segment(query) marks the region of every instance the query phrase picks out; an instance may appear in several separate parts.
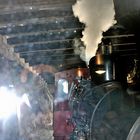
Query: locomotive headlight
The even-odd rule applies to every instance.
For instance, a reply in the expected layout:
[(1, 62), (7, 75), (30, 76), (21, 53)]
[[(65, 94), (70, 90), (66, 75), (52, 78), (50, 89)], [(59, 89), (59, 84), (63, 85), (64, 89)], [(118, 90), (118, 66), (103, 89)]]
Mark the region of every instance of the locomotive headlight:
[(9, 90), (8, 88), (4, 87), (0, 87), (0, 119), (9, 118), (11, 115), (16, 114), (19, 118), (20, 116), (20, 107), (22, 103), (26, 103), (29, 107), (30, 105), (27, 95), (25, 94), (21, 97), (17, 97), (14, 91), (15, 90)]
[(99, 74), (103, 74), (107, 71), (103, 70), (98, 70), (96, 71), (95, 72), (95, 73)]
[(104, 65), (96, 65), (96, 68), (95, 73), (97, 74), (101, 74), (99, 75), (106, 73), (106, 68), (105, 70)]

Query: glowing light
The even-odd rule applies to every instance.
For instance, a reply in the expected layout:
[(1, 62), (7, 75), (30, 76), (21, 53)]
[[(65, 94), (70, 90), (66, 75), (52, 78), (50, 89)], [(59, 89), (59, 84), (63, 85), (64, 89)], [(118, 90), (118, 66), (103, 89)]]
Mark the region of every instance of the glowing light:
[(13, 115), (16, 111), (16, 106), (17, 98), (16, 97), (11, 91), (10, 95), (9, 92), (6, 87), (1, 87), (0, 90), (0, 118), (4, 118), (9, 117), (12, 113)]
[(100, 75), (105, 73), (107, 71), (103, 70), (99, 70), (95, 71), (95, 73), (100, 74)]
[(27, 106), (31, 107), (29, 100), (27, 95), (25, 94), (21, 97), (17, 97), (14, 90), (9, 90), (5, 87), (0, 87), (0, 119), (9, 118), (11, 115), (15, 114), (19, 117), (17, 118), (20, 119), (20, 113), (21, 115), (20, 108), (21, 104), (25, 103), (26, 105), (27, 103)]
[(103, 63), (103, 55), (99, 54), (97, 54), (96, 57), (96, 64), (98, 65), (102, 65)]
[(82, 72), (80, 68), (79, 67), (77, 73), (78, 77), (81, 77), (82, 76)]

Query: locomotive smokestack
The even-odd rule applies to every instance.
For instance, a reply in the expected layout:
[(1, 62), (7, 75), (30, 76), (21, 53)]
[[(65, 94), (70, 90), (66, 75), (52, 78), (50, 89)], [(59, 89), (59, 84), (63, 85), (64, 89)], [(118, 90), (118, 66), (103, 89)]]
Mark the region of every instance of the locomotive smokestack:
[(104, 82), (115, 80), (115, 70), (114, 66), (115, 66), (112, 55), (112, 46), (111, 44), (107, 45), (104, 45), (102, 43), (100, 47), (99, 45), (99, 48), (97, 52), (96, 56), (92, 57), (89, 62), (89, 64), (91, 79), (92, 81), (97, 84), (100, 84)]

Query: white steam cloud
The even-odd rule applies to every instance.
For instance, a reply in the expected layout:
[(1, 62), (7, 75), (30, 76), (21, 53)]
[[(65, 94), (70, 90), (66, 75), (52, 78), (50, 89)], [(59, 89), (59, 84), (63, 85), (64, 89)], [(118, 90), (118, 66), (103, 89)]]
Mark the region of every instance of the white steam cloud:
[(74, 51), (75, 54), (79, 55), (82, 60), (86, 60), (85, 57), (85, 47), (83, 43), (79, 38), (75, 38), (73, 41)]
[(91, 57), (95, 56), (98, 45), (101, 41), (102, 36), (102, 32), (107, 30), (115, 23), (114, 16), (115, 15), (114, 6), (113, 0), (77, 0), (77, 2), (73, 7), (74, 16), (79, 17), (80, 22), (85, 23), (86, 27), (84, 31), (83, 32), (83, 38), (81, 39), (84, 43), (86, 47), (84, 61), (86, 61), (88, 65), (88, 63)]

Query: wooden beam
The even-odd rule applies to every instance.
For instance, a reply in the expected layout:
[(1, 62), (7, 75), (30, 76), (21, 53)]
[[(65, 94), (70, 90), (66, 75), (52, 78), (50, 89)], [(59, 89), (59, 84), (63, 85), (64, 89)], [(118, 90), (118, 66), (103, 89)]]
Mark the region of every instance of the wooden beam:
[(34, 34), (30, 35), (26, 35), (20, 36), (9, 38), (7, 40), (8, 44), (12, 45), (16, 45), (15, 46), (20, 44), (21, 46), (21, 44), (30, 43), (38, 42), (47, 41), (56, 41), (60, 40), (59, 41), (67, 39), (74, 39), (75, 37), (79, 37), (79, 39), (82, 35), (82, 29), (77, 29), (76, 31), (74, 30), (66, 30), (58, 32), (56, 32), (58, 31), (54, 32), (38, 33), (33, 35)]
[(61, 9), (55, 10), (57, 9), (52, 9), (50, 10), (45, 10), (29, 11), (25, 11), (13, 13), (4, 14), (0, 14), (0, 23), (11, 23), (13, 21), (23, 21), (29, 19), (31, 20), (32, 19), (36, 18), (37, 21), (38, 18), (42, 18), (57, 17), (69, 16), (73, 15), (72, 9)]
[(21, 7), (30, 5), (28, 6), (35, 6), (38, 5), (36, 6), (41, 5), (48, 5), (61, 4), (61, 5), (65, 3), (65, 4), (68, 3), (72, 4), (75, 3), (75, 0), (11, 0), (13, 1), (5, 0), (1, 0), (0, 3), (0, 7), (2, 8), (6, 8), (8, 6), (12, 8), (16, 7), (17, 5), (17, 7), (20, 6)]
[(70, 48), (74, 47), (72, 45), (72, 41), (74, 40), (63, 40), (65, 41), (49, 42), (50, 43), (44, 42), (40, 42), (39, 44), (39, 41), (36, 45), (36, 43), (32, 43), (20, 45), (14, 47), (14, 51), (20, 53), (24, 55), (31, 55), (30, 52), (30, 51), (45, 50), (55, 49), (66, 48)]
[(15, 24), (11, 23), (12, 24), (10, 28), (7, 24), (7, 27), (6, 24), (0, 24), (1, 28), (0, 29), (0, 34), (9, 36), (10, 37), (14, 36), (18, 34), (21, 35), (25, 33), (32, 33), (50, 31), (57, 31), (58, 29), (58, 32), (62, 30), (73, 29), (75, 28), (75, 30), (79, 28), (83, 28), (84, 30), (84, 24), (80, 23), (78, 19), (73, 16), (66, 16), (68, 17), (51, 18), (50, 19), (40, 18), (39, 21), (35, 19), (31, 19), (28, 21), (21, 22), (20, 20), (19, 24), (17, 21)]

